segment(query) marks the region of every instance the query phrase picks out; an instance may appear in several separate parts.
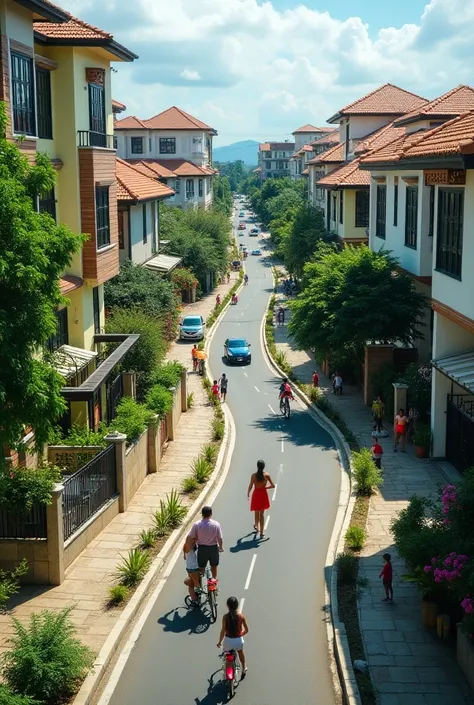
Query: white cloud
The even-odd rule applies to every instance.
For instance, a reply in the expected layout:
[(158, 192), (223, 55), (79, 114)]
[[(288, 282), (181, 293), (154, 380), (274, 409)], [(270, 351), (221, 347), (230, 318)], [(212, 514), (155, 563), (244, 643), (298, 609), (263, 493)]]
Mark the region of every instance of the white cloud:
[(114, 34), (117, 39), (142, 57), (132, 65), (117, 65), (119, 72), (114, 77), (114, 92), (117, 99), (127, 103), (130, 112), (146, 117), (175, 103), (218, 129), (223, 144), (246, 136), (266, 139), (289, 137), (293, 128), (308, 122), (320, 123), (346, 104), (383, 83), (391, 82), (427, 97), (433, 97), (460, 83), (472, 82), (474, 15), (474, 0), (430, 0), (417, 23), (383, 28), (372, 38), (363, 17), (350, 17), (342, 21), (301, 4), (283, 11), (277, 11), (270, 1), (254, 0), (135, 0), (132, 6), (118, 0), (62, 0), (61, 4), (74, 14)]

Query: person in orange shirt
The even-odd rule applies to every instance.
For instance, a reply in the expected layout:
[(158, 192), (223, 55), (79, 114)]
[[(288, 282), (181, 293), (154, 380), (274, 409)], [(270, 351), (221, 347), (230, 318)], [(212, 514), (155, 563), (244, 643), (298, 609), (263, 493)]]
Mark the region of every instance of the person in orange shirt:
[(195, 343), (191, 351), (193, 369), (194, 373), (197, 370), (198, 362), (197, 354), (198, 350), (197, 346)]

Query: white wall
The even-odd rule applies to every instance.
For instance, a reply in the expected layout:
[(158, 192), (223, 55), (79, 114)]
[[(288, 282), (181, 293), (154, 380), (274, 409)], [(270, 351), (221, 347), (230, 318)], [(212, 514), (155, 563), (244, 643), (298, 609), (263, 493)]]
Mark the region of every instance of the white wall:
[[(140, 264), (148, 260), (153, 255), (153, 226), (151, 202), (143, 204), (138, 204), (130, 207), (130, 230), (132, 261), (137, 264)], [(146, 209), (146, 222), (147, 242), (143, 243), (143, 205)]]
[[(211, 140), (212, 146), (212, 136), (202, 131), (180, 131), (136, 130), (122, 130), (116, 128), (115, 132), (117, 139), (117, 152), (120, 157), (126, 159), (155, 159), (159, 160), (174, 159), (183, 159), (191, 161), (201, 166), (209, 163), (210, 156), (207, 147), (207, 138)], [(176, 138), (176, 154), (164, 154), (159, 152), (159, 138)], [(133, 154), (131, 148), (131, 137), (143, 137), (143, 154)]]
[(30, 47), (34, 46), (33, 35), (32, 12), (22, 7), (18, 3), (7, 0), (4, 4), (4, 19), (2, 16), (3, 12), (0, 13), (2, 20), (2, 34), (5, 34), (9, 39), (13, 39)]
[[(368, 115), (366, 116), (353, 116), (349, 117), (350, 131), (349, 135), (350, 139), (358, 139), (366, 136), (386, 125), (392, 120), (386, 116), (372, 116)], [(345, 128), (341, 130), (341, 141), (345, 141)]]

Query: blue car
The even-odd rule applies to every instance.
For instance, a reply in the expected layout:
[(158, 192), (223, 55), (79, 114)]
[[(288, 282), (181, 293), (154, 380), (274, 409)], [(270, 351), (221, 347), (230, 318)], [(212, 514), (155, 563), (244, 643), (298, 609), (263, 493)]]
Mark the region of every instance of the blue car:
[(245, 339), (239, 338), (228, 338), (224, 344), (224, 356), (228, 364), (250, 364), (251, 360), (250, 345)]
[(206, 325), (202, 316), (194, 316), (190, 315), (184, 317), (179, 327), (179, 338), (182, 340), (201, 340), (204, 338), (206, 330)]

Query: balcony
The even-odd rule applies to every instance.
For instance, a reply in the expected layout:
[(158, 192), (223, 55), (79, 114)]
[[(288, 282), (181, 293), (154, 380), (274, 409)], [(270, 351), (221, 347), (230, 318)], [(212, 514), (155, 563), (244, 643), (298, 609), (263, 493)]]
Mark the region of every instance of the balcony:
[(113, 134), (107, 134), (93, 131), (79, 130), (78, 133), (78, 146), (80, 147), (95, 148), (114, 149), (116, 148)]

